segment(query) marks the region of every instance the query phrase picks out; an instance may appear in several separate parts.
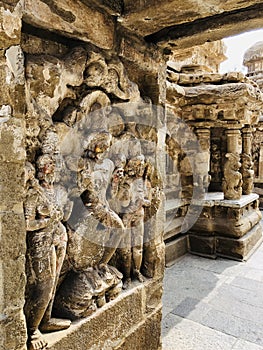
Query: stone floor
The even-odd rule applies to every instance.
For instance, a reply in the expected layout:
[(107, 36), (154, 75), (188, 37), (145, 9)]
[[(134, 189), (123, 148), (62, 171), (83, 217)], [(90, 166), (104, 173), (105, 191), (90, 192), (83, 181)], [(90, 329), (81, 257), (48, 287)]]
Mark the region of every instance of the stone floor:
[(219, 349), (226, 350), (230, 349), (239, 350), (263, 350), (263, 243), (247, 262), (237, 262), (219, 258), (215, 260), (206, 259), (192, 255), (186, 255), (179, 260), (171, 267), (166, 269), (163, 302), (163, 350), (215, 350)]

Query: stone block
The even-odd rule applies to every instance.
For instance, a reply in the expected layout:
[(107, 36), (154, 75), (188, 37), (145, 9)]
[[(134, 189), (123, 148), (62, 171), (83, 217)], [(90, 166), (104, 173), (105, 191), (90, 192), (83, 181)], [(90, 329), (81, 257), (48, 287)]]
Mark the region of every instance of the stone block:
[(115, 348), (113, 350), (131, 350), (142, 349), (161, 350), (161, 344), (160, 340), (161, 332), (161, 320), (162, 316), (161, 307), (160, 305), (159, 308), (149, 315), (147, 317), (144, 321), (137, 325), (137, 327), (130, 332), (123, 343)]
[(193, 234), (189, 234), (189, 249), (191, 253), (203, 256), (205, 257), (216, 258), (216, 240), (215, 236), (211, 237), (207, 236), (200, 236)]
[(197, 233), (199, 235), (204, 235), (206, 236), (211, 235), (209, 236), (214, 235), (215, 225), (215, 219), (213, 216), (213, 208), (207, 207), (201, 208), (200, 206), (200, 215), (191, 229), (191, 232)]
[(0, 180), (0, 211), (13, 210), (13, 206), (23, 201), (24, 187), (24, 168), (23, 164), (19, 164), (11, 162), (12, 163), (6, 163), (0, 162), (0, 175), (1, 173)]
[[(71, 350), (76, 348), (86, 350), (97, 350), (109, 348), (114, 349), (132, 349), (130, 346), (134, 346), (135, 341), (137, 345), (133, 349), (154, 349), (158, 349), (160, 333), (161, 311), (160, 305), (151, 313), (146, 314), (145, 294), (153, 285), (150, 281), (146, 288), (142, 285), (135, 287), (128, 291), (123, 293), (115, 300), (107, 304), (90, 317), (79, 321), (75, 321), (69, 329), (64, 331), (47, 334), (45, 337), (49, 343), (52, 350)], [(153, 289), (157, 293), (159, 301), (160, 289), (157, 283)], [(153, 343), (153, 347), (149, 346)]]
[(251, 230), (251, 228), (255, 226), (261, 219), (261, 214), (259, 210), (257, 209), (251, 209), (247, 211), (245, 210), (243, 215), (239, 218), (231, 218), (233, 219), (227, 218), (219, 218), (215, 220), (215, 230), (217, 234), (221, 236), (234, 237), (238, 238), (242, 237)]
[(25, 131), (25, 123), (20, 119), (9, 116), (9, 119), (5, 122), (1, 123), (1, 119), (4, 119), (4, 117), (0, 117), (0, 161), (3, 162), (14, 163), (23, 162), (26, 156), (25, 151), (24, 139)]
[(188, 252), (188, 237), (186, 236), (182, 236), (184, 237), (179, 237), (174, 240), (170, 242), (166, 243), (165, 250), (165, 263), (166, 267), (168, 267), (174, 264), (175, 260), (182, 256)]
[[(25, 320), (23, 312), (25, 287), (26, 280), (25, 273), (25, 260), (26, 242), (23, 209), (22, 204), (16, 206), (13, 211), (0, 212), (0, 293), (0, 317), (1, 341), (4, 341), (3, 349), (17, 350), (25, 350), (26, 336), (26, 331)], [(0, 341), (0, 348), (2, 348)]]
[[(3, 349), (14, 350), (25, 350), (27, 349), (26, 344), (27, 333), (25, 325), (25, 321), (23, 312), (21, 309), (20, 311), (14, 307), (11, 311), (10, 309), (10, 314), (8, 319), (5, 319), (4, 326), (4, 345)], [(0, 345), (1, 347), (1, 342)]]
[(151, 313), (156, 309), (158, 308), (162, 300), (163, 289), (162, 278), (161, 280), (151, 281), (145, 283), (145, 290), (144, 288), (145, 296), (145, 302), (146, 312), (147, 314)]
[(216, 238), (216, 255), (229, 258), (240, 261), (248, 259), (251, 254), (252, 254), (262, 241), (262, 227), (260, 223), (259, 223), (251, 229), (248, 233), (239, 239), (224, 237), (221, 236)]
[(1, 253), (1, 258), (8, 262), (10, 259), (10, 263), (19, 259), (25, 254), (26, 247), (25, 232), (25, 227), (23, 209), (22, 203), (16, 206), (13, 211), (0, 211), (0, 231), (1, 245), (0, 249)]
[(51, 31), (55, 31), (59, 34), (82, 40), (82, 41), (91, 42), (97, 46), (104, 49), (112, 49), (113, 45), (115, 27), (113, 19), (110, 15), (103, 14), (96, 10), (90, 8), (81, 1), (77, 0), (69, 3), (65, 0), (54, 1), (26, 0), (25, 2), (24, 21), (32, 25)]
[(157, 279), (162, 277), (164, 273), (164, 268), (165, 260), (164, 262), (165, 252), (165, 244), (163, 243), (158, 243), (157, 245), (155, 241), (150, 241), (146, 243), (145, 242), (144, 247), (143, 264), (142, 268), (142, 272), (145, 276)]
[(165, 233), (164, 238), (165, 240), (170, 239), (170, 238), (175, 236), (181, 232), (181, 228), (184, 220), (184, 217), (173, 217), (176, 215), (170, 215), (166, 217)]
[(21, 29), (22, 21), (21, 23), (22, 13), (22, 1), (16, 1), (12, 1), (13, 7), (9, 6), (5, 3), (0, 2), (0, 24), (1, 22), (0, 31), (0, 48), (7, 48), (11, 46), (11, 45), (15, 45), (19, 44), (21, 36)]

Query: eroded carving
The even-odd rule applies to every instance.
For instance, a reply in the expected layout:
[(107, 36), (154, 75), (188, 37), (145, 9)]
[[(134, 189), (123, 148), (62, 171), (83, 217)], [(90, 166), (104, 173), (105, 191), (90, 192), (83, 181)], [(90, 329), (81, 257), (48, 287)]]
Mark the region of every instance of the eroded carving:
[(64, 329), (70, 327), (70, 321), (52, 318), (51, 314), (54, 298), (59, 277), (66, 250), (67, 237), (66, 230), (61, 221), (64, 216), (62, 202), (57, 202), (57, 194), (54, 188), (54, 160), (48, 155), (41, 155), (37, 161), (38, 177), (39, 181), (35, 178), (34, 167), (29, 162), (27, 165), (27, 191), (25, 203), (25, 211), (27, 234), (27, 282), (25, 312), (29, 335), (29, 349), (40, 349), (45, 348), (46, 344), (42, 338), (40, 331), (51, 331)]
[(224, 198), (227, 199), (231, 200), (240, 199), (242, 194), (242, 183), (243, 185), (242, 177), (241, 173), (239, 171), (241, 164), (239, 160), (240, 159), (238, 154), (231, 153), (227, 153), (226, 156), (227, 160), (224, 166), (224, 177), (222, 182), (222, 186), (224, 194)]
[(252, 193), (253, 189), (254, 172), (253, 168), (253, 164), (251, 155), (243, 153), (241, 157), (242, 161), (241, 173), (242, 175), (243, 184), (242, 189), (243, 187), (243, 194), (247, 195), (251, 193)]
[[(28, 165), (27, 190), (25, 204), (25, 212), (28, 232), (27, 269), (28, 280), (25, 311), (29, 333), (29, 349), (46, 349), (46, 344), (41, 335), (41, 331), (49, 332), (68, 327), (71, 320), (88, 316), (106, 303), (117, 297), (123, 288), (128, 288), (133, 276), (142, 283), (144, 279), (142, 272), (149, 277), (154, 273), (143, 266), (143, 251), (150, 257), (149, 265), (154, 266), (154, 260), (154, 239), (145, 247), (145, 223), (155, 215), (160, 203), (160, 181), (156, 167), (151, 164), (155, 153), (154, 147), (157, 141), (157, 132), (153, 125), (141, 125), (131, 119), (132, 115), (138, 113), (138, 118), (145, 112), (151, 121), (153, 117), (151, 103), (145, 110), (137, 85), (129, 80), (121, 62), (116, 59), (106, 58), (95, 52), (87, 53), (83, 48), (77, 47), (61, 59), (49, 56), (44, 58), (31, 56), (27, 59), (28, 126), (27, 143)], [(126, 111), (118, 107), (118, 102), (132, 101), (132, 108), (128, 110), (128, 121), (123, 117)], [(39, 294), (35, 293), (35, 288), (39, 289)], [(140, 103), (142, 107), (137, 111)], [(146, 159), (143, 152), (147, 153)]]

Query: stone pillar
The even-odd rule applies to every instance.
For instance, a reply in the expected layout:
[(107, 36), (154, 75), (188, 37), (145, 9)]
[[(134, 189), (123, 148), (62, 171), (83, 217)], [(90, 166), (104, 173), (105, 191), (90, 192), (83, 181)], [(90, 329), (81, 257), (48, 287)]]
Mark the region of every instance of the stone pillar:
[(242, 172), (243, 186), (242, 185), (243, 190), (242, 193), (246, 195), (250, 194), (253, 190), (253, 186), (254, 174), (252, 158), (251, 154), (252, 146), (252, 135), (253, 129), (250, 127), (246, 127), (242, 129), (242, 155), (241, 157), (242, 161), (241, 174)]
[(253, 128), (247, 126), (242, 129), (242, 153), (251, 154), (252, 146), (252, 138)]
[(25, 100), (24, 67), (23, 53), (20, 47), (22, 7), (22, 2), (18, 1), (0, 3), (0, 82), (1, 86), (0, 105), (0, 219), (0, 343), (0, 349), (17, 350), (26, 350), (26, 329), (23, 311), (25, 286), (25, 263), (26, 241), (23, 207), (25, 147), (24, 143), (25, 127), (24, 121), (25, 113)]
[(224, 194), (224, 199), (233, 200), (240, 199), (242, 194), (242, 176), (239, 170), (241, 166), (240, 159), (240, 153), (241, 149), (240, 144), (240, 130), (237, 128), (233, 128), (226, 130), (227, 142), (227, 150), (226, 157), (227, 159), (224, 166), (224, 177), (222, 183), (222, 187)]
[(240, 154), (241, 152), (240, 141), (239, 143), (241, 133), (239, 128), (232, 128), (225, 131), (227, 138), (227, 152), (229, 153), (233, 153)]
[(258, 170), (258, 177), (259, 179), (263, 179), (263, 146), (260, 145), (259, 159)]
[(196, 153), (194, 161), (195, 165), (194, 174), (194, 179), (196, 179), (198, 186), (200, 186), (202, 191), (204, 191), (208, 188), (210, 180), (209, 169), (210, 171), (210, 128), (208, 127), (197, 127), (195, 130), (199, 144), (201, 150), (197, 150), (197, 155)]

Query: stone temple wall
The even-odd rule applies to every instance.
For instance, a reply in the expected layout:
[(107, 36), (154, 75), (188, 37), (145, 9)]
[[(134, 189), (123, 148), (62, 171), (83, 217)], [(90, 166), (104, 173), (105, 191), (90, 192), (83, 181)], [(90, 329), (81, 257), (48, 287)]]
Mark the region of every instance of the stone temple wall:
[[(0, 144), (1, 192), (0, 234), (1, 240), (0, 280), (0, 348), (9, 350), (54, 349), (161, 349), (160, 332), (162, 284), (164, 264), (163, 224), (164, 220), (163, 182), (165, 173), (162, 148), (165, 143), (165, 110), (161, 107), (165, 100), (165, 65), (161, 56), (147, 44), (147, 50), (140, 38), (119, 32), (113, 17), (104, 11), (99, 12), (79, 2), (73, 2), (69, 11), (64, 0), (58, 6), (41, 1), (0, 2), (1, 79), (2, 91), (0, 99)], [(92, 17), (101, 27), (92, 27)]]

